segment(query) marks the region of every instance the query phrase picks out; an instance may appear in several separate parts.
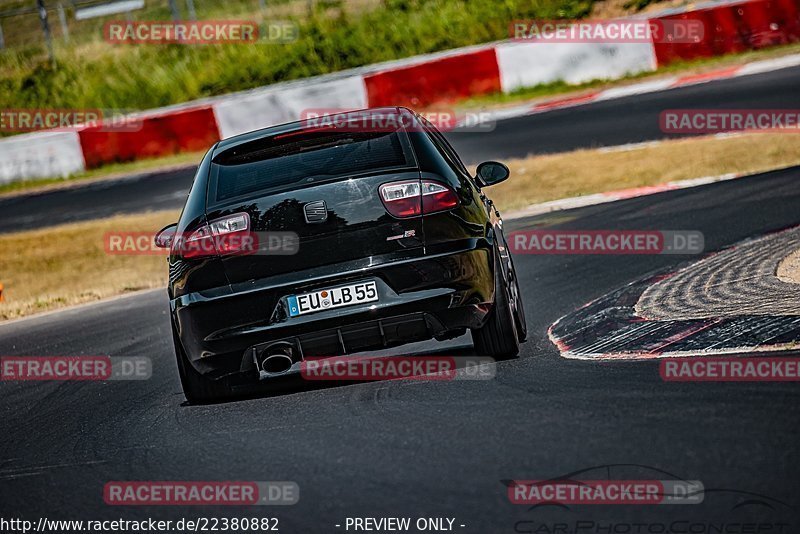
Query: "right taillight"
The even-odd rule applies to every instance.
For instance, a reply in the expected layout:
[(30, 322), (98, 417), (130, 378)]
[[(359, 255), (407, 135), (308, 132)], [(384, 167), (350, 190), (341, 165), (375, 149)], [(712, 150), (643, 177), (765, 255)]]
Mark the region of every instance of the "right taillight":
[(423, 214), (427, 214), (452, 209), (458, 205), (458, 199), (454, 191), (448, 187), (440, 183), (429, 181), (422, 181), (422, 206)]
[(393, 182), (381, 185), (379, 189), (380, 198), (388, 212), (395, 217), (402, 218), (415, 216), (443, 211), (454, 208), (458, 205), (458, 199), (455, 193), (450, 187), (438, 182), (427, 180), (414, 180), (410, 181)]

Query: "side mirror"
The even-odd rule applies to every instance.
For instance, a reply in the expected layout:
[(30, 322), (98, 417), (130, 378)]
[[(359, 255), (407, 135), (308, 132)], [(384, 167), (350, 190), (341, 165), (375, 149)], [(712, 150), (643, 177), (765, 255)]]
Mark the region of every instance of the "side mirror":
[(166, 226), (155, 234), (154, 243), (156, 247), (161, 248), (171, 248), (177, 229), (177, 223)]
[(493, 161), (487, 161), (478, 165), (476, 172), (476, 178), (481, 186), (490, 186), (501, 182), (509, 178), (510, 172), (507, 166), (501, 163)]

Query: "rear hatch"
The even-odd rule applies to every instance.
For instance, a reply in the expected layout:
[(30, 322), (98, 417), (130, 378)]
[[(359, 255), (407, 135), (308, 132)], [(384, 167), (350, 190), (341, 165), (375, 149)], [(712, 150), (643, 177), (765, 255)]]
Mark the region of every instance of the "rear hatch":
[(359, 268), (399, 258), (423, 256), (424, 239), (421, 215), (398, 219), (388, 212), (381, 195), (381, 185), (397, 182), (419, 185), (420, 176), (407, 134), (402, 130), (364, 131), (336, 128), (301, 127), (264, 136), (223, 149), (214, 156), (210, 174), (207, 203), (208, 222), (234, 220), (247, 225), (259, 244), (256, 253), (233, 253), (221, 251), (225, 273), (232, 285), (307, 270), (306, 276), (330, 274), (324, 267), (343, 263), (341, 269)]

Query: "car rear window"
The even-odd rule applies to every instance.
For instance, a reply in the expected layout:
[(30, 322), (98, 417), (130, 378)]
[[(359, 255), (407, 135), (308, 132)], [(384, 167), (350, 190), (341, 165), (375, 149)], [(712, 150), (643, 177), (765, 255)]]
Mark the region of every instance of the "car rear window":
[(212, 203), (219, 203), (229, 199), (280, 190), (290, 189), (294, 186), (366, 173), (414, 166), (413, 158), (406, 134), (402, 131), (368, 131), (362, 132), (317, 129), (309, 131), (290, 132), (262, 138), (234, 147), (219, 154), (213, 160), (209, 198)]

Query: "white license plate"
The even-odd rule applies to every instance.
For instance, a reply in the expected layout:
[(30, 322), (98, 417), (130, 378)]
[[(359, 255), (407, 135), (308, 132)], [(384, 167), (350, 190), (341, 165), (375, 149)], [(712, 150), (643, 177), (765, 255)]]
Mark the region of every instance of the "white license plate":
[(297, 295), (288, 296), (289, 315), (293, 317), (309, 313), (379, 300), (375, 281), (370, 281)]

